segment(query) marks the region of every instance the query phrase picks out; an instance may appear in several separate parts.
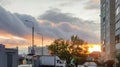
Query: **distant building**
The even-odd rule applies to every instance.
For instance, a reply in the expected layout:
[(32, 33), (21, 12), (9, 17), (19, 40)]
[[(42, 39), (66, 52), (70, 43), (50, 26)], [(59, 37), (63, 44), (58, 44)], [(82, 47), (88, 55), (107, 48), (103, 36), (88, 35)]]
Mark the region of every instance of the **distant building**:
[[(116, 18), (115, 13), (115, 1), (117, 0), (101, 0), (101, 16), (100, 14), (101, 18), (101, 37), (102, 51), (102, 59), (105, 61), (110, 60), (114, 60), (115, 58), (115, 30), (116, 32), (115, 27), (115, 16)], [(118, 25), (120, 25), (119, 23)]]
[(18, 49), (14, 49), (10, 48), (12, 49), (8, 48), (5, 48), (5, 46), (1, 44), (0, 45), (0, 67), (18, 67)]
[[(42, 55), (42, 48), (43, 50), (43, 55), (49, 55), (48, 51), (47, 46), (43, 47), (44, 48), (40, 47), (34, 46), (35, 54), (38, 55)], [(33, 47), (28, 47), (28, 53), (30, 54)]]

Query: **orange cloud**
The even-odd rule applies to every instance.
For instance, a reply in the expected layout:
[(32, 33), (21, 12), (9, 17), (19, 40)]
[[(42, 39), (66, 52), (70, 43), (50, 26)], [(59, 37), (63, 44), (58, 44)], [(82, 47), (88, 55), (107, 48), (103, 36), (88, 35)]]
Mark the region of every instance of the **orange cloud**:
[[(3, 32), (1, 32), (0, 39), (0, 43), (4, 44), (7, 48), (16, 48), (17, 46), (20, 47), (25, 47), (32, 46), (32, 36), (30, 35), (24, 36), (24, 38), (19, 37)], [(34, 45), (39, 46), (41, 46), (42, 44), (42, 36), (37, 36), (37, 34), (34, 38)], [(49, 45), (54, 39), (52, 38), (48, 38), (50, 37), (43, 36), (43, 42), (43, 46)]]

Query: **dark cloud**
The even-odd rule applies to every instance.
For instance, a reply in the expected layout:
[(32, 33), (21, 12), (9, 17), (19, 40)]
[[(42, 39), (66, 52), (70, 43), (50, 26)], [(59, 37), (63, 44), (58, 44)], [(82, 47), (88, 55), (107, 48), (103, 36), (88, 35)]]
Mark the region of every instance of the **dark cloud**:
[(69, 13), (60, 13), (62, 12), (58, 9), (53, 9), (46, 11), (46, 13), (40, 16), (39, 19), (46, 20), (57, 23), (62, 22), (72, 22), (70, 23), (74, 22), (72, 23), (80, 21), (78, 18), (74, 17), (71, 17), (73, 16)]
[[(90, 42), (98, 42), (99, 41), (99, 37), (96, 36), (100, 34), (95, 34), (95, 32), (98, 32), (100, 25), (99, 23), (94, 23), (93, 21), (85, 20), (80, 19), (76, 17), (74, 17), (70, 14), (66, 13), (63, 13), (59, 10), (60, 11), (56, 10), (58, 11), (51, 9), (53, 10), (50, 10), (46, 11), (46, 13), (40, 16), (39, 19), (41, 20), (45, 20), (49, 22), (50, 24), (50, 22), (55, 24), (57, 27), (55, 28), (60, 30), (58, 34), (63, 34), (65, 38), (68, 38), (72, 35), (76, 34), (80, 36), (81, 38)], [(56, 33), (55, 31), (54, 33)]]
[[(20, 14), (14, 13), (16, 14), (13, 14), (5, 10), (4, 8), (0, 7), (0, 32), (4, 32), (10, 34), (14, 36), (22, 37), (27, 36), (31, 36), (32, 25), (33, 26), (34, 24), (35, 32), (35, 36), (39, 34), (36, 33), (40, 33), (39, 32), (43, 34), (44, 36), (54, 38), (64, 37), (63, 34), (63, 33), (59, 28), (55, 27), (54, 27), (51, 25), (41, 24), (37, 21), (36, 20), (35, 18), (29, 15)], [(39, 36), (41, 36), (40, 34)]]
[[(4, 31), (5, 32), (13, 35), (16, 36), (22, 37), (30, 35), (31, 37), (31, 29), (34, 24), (35, 30), (35, 36), (39, 35), (40, 37), (41, 35), (42, 33), (44, 37), (55, 38), (55, 39), (57, 38), (61, 38), (68, 39), (73, 35), (77, 35), (81, 38), (89, 42), (99, 42), (99, 40), (95, 33), (94, 32), (98, 31), (99, 27), (99, 24), (95, 23), (92, 21), (85, 21), (76, 17), (73, 17), (71, 14), (67, 13), (61, 13), (59, 9), (51, 10), (48, 11), (44, 14), (39, 17), (39, 22), (33, 17), (29, 15), (20, 14), (14, 13), (16, 14), (13, 14), (7, 11), (1, 7), (0, 8), (0, 32)], [(37, 33), (41, 33), (41, 34), (37, 34)]]
[[(22, 21), (18, 18), (13, 14), (12, 14), (1, 7), (0, 8), (0, 30), (5, 32), (10, 33), (14, 35), (21, 36), (29, 33), (29, 29), (27, 29), (25, 25), (24, 26), (23, 22), (20, 22)], [(24, 32), (24, 33), (23, 34), (23, 32)]]
[(87, 20), (83, 20), (79, 18), (71, 16), (73, 15), (69, 13), (63, 13), (58, 9), (53, 9), (46, 11), (46, 13), (40, 16), (39, 19), (45, 20), (55, 23), (67, 22), (78, 26), (82, 28), (90, 30), (88, 29), (93, 29), (96, 30), (94, 29), (98, 30), (99, 28), (99, 23), (94, 23), (93, 21)]
[(97, 11), (100, 7), (100, 5), (99, 0), (89, 0), (86, 4), (85, 2), (86, 6), (83, 8), (88, 9), (97, 9)]
[(35, 29), (36, 30), (34, 31), (39, 30), (40, 27), (39, 24), (34, 17), (30, 16), (31, 15), (17, 14), (18, 13), (13, 14), (8, 11), (7, 12), (4, 8), (0, 7), (0, 32), (2, 32), (10, 34), (15, 36), (22, 37), (29, 36), (30, 35), (31, 37), (31, 33), (33, 25), (34, 25)]
[[(77, 35), (84, 40), (88, 42), (94, 43), (95, 42), (99, 42), (96, 40), (94, 40), (98, 38), (92, 34), (95, 34), (89, 31), (84, 30), (87, 28), (85, 28), (79, 27), (75, 25), (73, 25), (69, 23), (63, 22), (64, 23), (59, 23), (59, 25), (57, 27), (62, 30), (65, 34), (64, 34), (66, 39), (67, 37), (69, 39), (71, 35)], [(84, 26), (84, 25), (83, 24), (83, 26)]]

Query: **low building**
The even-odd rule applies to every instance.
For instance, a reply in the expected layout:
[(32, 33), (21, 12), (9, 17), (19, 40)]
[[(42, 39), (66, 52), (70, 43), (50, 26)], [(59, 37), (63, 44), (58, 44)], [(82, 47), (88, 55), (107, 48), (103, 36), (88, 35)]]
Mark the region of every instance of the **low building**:
[(15, 49), (11, 48), (5, 48), (5, 45), (0, 44), (0, 67), (18, 67), (18, 49), (14, 48)]

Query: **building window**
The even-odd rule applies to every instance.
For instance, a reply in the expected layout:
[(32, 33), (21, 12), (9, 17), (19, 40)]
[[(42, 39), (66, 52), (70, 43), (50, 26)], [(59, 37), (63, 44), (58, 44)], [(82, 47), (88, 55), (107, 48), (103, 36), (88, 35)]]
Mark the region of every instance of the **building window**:
[(103, 22), (105, 22), (105, 17), (103, 17)]
[(115, 28), (116, 30), (120, 28), (120, 20), (115, 24)]
[(120, 43), (120, 34), (115, 37), (115, 43), (117, 43), (115, 44)]

